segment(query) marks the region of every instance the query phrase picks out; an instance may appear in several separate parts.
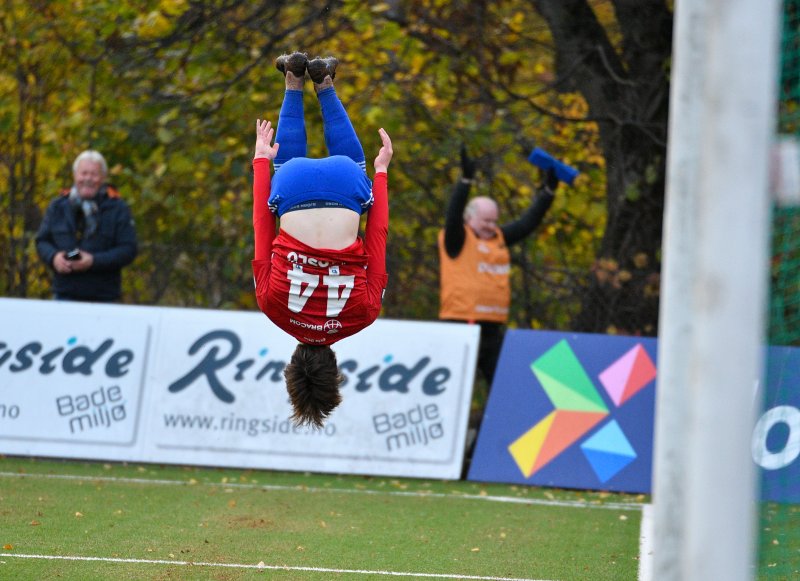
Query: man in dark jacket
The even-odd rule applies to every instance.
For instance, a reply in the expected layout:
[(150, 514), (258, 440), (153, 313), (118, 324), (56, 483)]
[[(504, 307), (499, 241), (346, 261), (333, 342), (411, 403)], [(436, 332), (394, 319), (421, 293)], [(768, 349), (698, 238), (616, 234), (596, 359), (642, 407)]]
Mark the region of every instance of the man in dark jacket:
[(106, 183), (107, 165), (102, 155), (94, 150), (86, 150), (78, 156), (73, 165), (74, 184), (70, 190), (64, 192), (50, 204), (36, 237), (36, 249), (42, 261), (53, 270), (54, 299), (102, 302), (116, 302), (121, 298), (121, 269), (133, 261), (137, 253), (137, 239), (130, 208), (112, 187)]

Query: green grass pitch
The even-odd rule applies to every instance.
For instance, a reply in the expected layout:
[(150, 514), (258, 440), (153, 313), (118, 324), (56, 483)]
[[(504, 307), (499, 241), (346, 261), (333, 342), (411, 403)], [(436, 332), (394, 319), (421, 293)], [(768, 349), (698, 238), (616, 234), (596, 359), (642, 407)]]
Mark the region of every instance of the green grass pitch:
[(459, 482), (236, 470), (7, 458), (0, 460), (0, 579), (115, 579), (262, 579), (295, 580), (425, 578), (453, 579), (622, 580), (637, 579), (642, 497)]

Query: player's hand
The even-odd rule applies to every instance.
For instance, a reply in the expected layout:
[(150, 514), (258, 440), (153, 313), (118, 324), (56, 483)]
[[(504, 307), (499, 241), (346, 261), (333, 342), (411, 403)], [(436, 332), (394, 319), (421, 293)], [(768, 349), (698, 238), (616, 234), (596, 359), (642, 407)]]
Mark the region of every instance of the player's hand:
[(476, 161), (468, 155), (465, 144), (462, 143), (460, 152), (462, 173), (462, 178), (469, 180), (473, 180), (476, 172)]
[(274, 130), (269, 121), (257, 119), (256, 126), (256, 133), (257, 137), (256, 141), (254, 158), (266, 158), (270, 160), (274, 160), (277, 154), (279, 147), (278, 143), (272, 144)]
[(374, 167), (376, 172), (386, 172), (387, 170), (393, 155), (392, 142), (387, 132), (382, 128), (378, 130), (382, 142), (382, 146), (374, 162)]

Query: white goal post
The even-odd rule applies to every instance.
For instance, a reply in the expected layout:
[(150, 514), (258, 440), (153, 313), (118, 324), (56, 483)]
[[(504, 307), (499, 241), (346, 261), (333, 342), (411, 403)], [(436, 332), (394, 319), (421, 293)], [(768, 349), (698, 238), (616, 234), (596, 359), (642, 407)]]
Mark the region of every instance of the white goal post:
[(775, 138), (781, 3), (777, 0), (676, 0), (664, 231), (653, 480), (654, 528), (651, 574), (656, 581), (745, 580), (754, 578), (756, 525), (756, 469), (750, 454), (750, 441), (755, 418), (754, 385), (762, 377), (767, 303), (770, 202), (768, 183), (770, 150)]

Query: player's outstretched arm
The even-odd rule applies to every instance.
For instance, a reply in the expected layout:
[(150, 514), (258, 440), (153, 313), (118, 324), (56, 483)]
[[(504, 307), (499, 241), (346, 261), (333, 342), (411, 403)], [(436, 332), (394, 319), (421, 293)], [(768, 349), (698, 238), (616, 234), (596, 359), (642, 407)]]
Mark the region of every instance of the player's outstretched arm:
[(278, 143), (272, 144), (274, 132), (270, 122), (258, 119), (256, 123), (256, 132), (257, 136), (253, 162), (254, 175), (253, 184), (253, 217), (255, 256), (255, 260), (268, 260), (271, 254), (271, 246), (276, 234), (275, 218), (270, 212), (268, 206), (268, 200), (270, 192), (270, 171), (269, 164), (275, 157), (279, 147)]
[(367, 281), (369, 294), (372, 298), (372, 304), (379, 306), (374, 314), (377, 315), (383, 290), (386, 283), (386, 244), (388, 233), (389, 212), (388, 207), (388, 177), (387, 170), (393, 154), (391, 139), (385, 130), (381, 128), (379, 132), (382, 141), (382, 145), (374, 163), (376, 173), (373, 182), (373, 190), (374, 202), (368, 213), (365, 231), (365, 245), (368, 256)]

